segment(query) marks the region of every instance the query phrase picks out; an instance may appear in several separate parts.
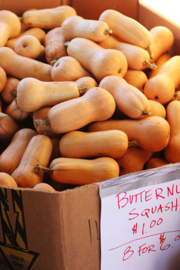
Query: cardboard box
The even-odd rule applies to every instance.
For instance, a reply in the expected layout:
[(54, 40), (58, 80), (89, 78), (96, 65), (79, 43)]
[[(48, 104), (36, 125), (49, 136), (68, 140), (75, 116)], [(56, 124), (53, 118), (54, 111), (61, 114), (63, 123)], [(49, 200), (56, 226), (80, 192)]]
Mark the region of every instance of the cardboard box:
[[(47, 192), (33, 191), (29, 189), (21, 189), (0, 188), (0, 254), (0, 262), (4, 263), (11, 269), (53, 270), (100, 270), (100, 201), (97, 184), (92, 184), (73, 189), (53, 193)], [(61, 4), (71, 4), (77, 11), (78, 15), (88, 18), (97, 19), (103, 10), (111, 8), (118, 10), (126, 15), (138, 20), (149, 29), (157, 25), (163, 25), (169, 27), (173, 32), (175, 36), (175, 44), (172, 50), (172, 54), (178, 54), (180, 46), (180, 31), (173, 25), (168, 23), (163, 19), (152, 13), (139, 4), (137, 0), (121, 0), (103, 1), (103, 6), (100, 1), (91, 0), (90, 2), (85, 2), (81, 0), (68, 1), (60, 0), (34, 0), (30, 1), (24, 0), (14, 1), (0, 1), (0, 9), (8, 9), (20, 15), (28, 8), (46, 8), (55, 7)]]

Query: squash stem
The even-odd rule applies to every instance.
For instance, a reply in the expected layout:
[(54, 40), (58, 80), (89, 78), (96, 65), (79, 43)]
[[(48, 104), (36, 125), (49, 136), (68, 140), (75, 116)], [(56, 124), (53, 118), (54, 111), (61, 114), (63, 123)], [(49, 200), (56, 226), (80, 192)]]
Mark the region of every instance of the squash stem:
[(134, 141), (128, 142), (128, 147), (136, 147), (138, 143), (138, 141), (136, 140), (132, 140)]
[(151, 59), (155, 58), (154, 57), (153, 53), (149, 45), (146, 49), (147, 50), (149, 54)]
[(49, 167), (45, 167), (38, 163), (38, 164), (34, 166), (34, 171), (37, 173), (41, 173), (41, 171), (46, 172), (50, 174), (54, 173), (53, 172), (53, 171), (52, 167), (48, 168)]
[(64, 47), (67, 48), (70, 42), (71, 41), (68, 41), (64, 42)]
[(104, 32), (105, 35), (112, 34), (114, 32), (110, 29), (106, 29)]
[(83, 85), (85, 86), (78, 86), (80, 96), (81, 96), (88, 90), (87, 86)]
[(51, 67), (52, 66), (60, 59), (58, 58), (54, 58), (50, 63)]
[(146, 59), (143, 64), (143, 66), (146, 66), (154, 70), (157, 68), (156, 64), (154, 63), (150, 64), (152, 63), (149, 63)]
[(142, 110), (142, 115), (151, 115), (152, 113), (145, 110)]
[(11, 89), (10, 92), (10, 93), (14, 99), (15, 98), (17, 97), (17, 90), (15, 89)]
[(180, 91), (177, 91), (174, 95), (173, 100), (176, 100), (180, 101)]
[(39, 126), (50, 126), (50, 122), (48, 118), (46, 120), (38, 119), (35, 120), (36, 125)]

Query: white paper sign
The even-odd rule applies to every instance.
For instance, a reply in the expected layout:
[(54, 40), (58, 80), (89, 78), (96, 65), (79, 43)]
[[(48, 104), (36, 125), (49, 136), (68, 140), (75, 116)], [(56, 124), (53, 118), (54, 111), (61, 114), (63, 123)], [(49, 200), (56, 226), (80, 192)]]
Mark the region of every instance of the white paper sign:
[(122, 191), (118, 193), (102, 197), (101, 202), (101, 270), (118, 270), (122, 269), (133, 270), (139, 270), (143, 269), (148, 270), (172, 270), (180, 269), (180, 245), (180, 179), (153, 185), (144, 186), (140, 188), (127, 191)]

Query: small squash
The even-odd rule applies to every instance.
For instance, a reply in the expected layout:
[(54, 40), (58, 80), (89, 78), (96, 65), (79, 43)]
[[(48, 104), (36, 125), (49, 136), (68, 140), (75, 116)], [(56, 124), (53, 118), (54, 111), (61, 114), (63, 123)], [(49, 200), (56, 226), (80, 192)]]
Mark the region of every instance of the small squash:
[(65, 19), (69, 17), (77, 14), (75, 9), (73, 7), (66, 5), (63, 5), (53, 8), (42, 9), (25, 11), (22, 15), (22, 21), (26, 26), (33, 27), (38, 27), (44, 29), (52, 29), (56, 27), (60, 27)]
[(113, 32), (109, 29), (109, 25), (105, 22), (97, 20), (91, 20), (82, 18), (84, 17), (79, 16), (75, 15), (77, 16), (71, 16), (66, 19), (61, 25), (62, 29), (62, 33), (66, 40), (70, 41), (74, 38), (79, 37), (86, 38), (91, 40), (95, 42), (100, 42), (104, 40), (108, 37), (108, 34)]
[(170, 136), (170, 126), (166, 120), (161, 117), (157, 116), (150, 116), (142, 119), (134, 120), (129, 119), (125, 120), (109, 119), (110, 120), (96, 122), (89, 124), (88, 131), (90, 132), (106, 130), (117, 129), (122, 131), (126, 133), (129, 141), (133, 141), (136, 140), (137, 142), (137, 146), (141, 147), (146, 150), (149, 151), (154, 152), (158, 152), (164, 149), (165, 149), (168, 144)]
[(62, 157), (77, 158), (82, 158), (107, 157), (111, 157), (115, 159), (122, 157), (128, 149), (128, 138), (125, 133), (118, 130), (108, 130), (110, 131), (90, 132), (73, 131), (65, 134), (60, 138), (59, 146), (60, 152)]
[(16, 168), (18, 167), (22, 157), (24, 153), (29, 142), (33, 136), (37, 135), (36, 131), (35, 131), (32, 129), (27, 128), (23, 128), (16, 132), (12, 138), (11, 142), (10, 143), (6, 149), (3, 152), (0, 157), (0, 171), (5, 172), (11, 175)]
[(143, 93), (133, 86), (127, 83), (123, 78), (116, 76), (107, 76), (100, 82), (99, 86), (105, 89), (113, 96), (116, 103), (117, 108), (125, 114), (131, 118), (136, 119), (138, 119), (151, 114), (149, 101)]
[(145, 166), (145, 169), (151, 169), (163, 166), (169, 164), (166, 160), (156, 157), (152, 157), (154, 158), (150, 158), (147, 162)]
[(9, 174), (4, 172), (0, 172), (0, 185), (12, 187), (15, 188), (13, 187), (17, 187), (17, 183), (15, 181)]
[(82, 97), (63, 102), (52, 107), (48, 113), (48, 118), (51, 129), (55, 132), (60, 134), (68, 132), (79, 129), (94, 121), (100, 121), (108, 119), (112, 116), (115, 110), (116, 105), (114, 99), (110, 93), (104, 89), (99, 87), (94, 87), (87, 91)]
[(43, 166), (48, 166), (50, 159), (52, 151), (52, 144), (50, 138), (46, 136), (42, 135), (34, 135), (28, 144), (20, 162), (19, 166), (15, 169), (11, 175), (14, 179), (19, 187), (27, 187), (32, 188), (37, 184), (43, 182), (44, 178), (44, 172), (38, 173), (34, 170), (34, 167), (37, 163), (42, 165)]
[(83, 87), (78, 87), (78, 85), (74, 82), (70, 81), (62, 82), (45, 82), (38, 80), (34, 78), (23, 78), (18, 85), (17, 90), (17, 103), (20, 109), (25, 112), (32, 112), (45, 106), (52, 106), (68, 100), (76, 98), (80, 96), (83, 91)]
[(2, 112), (0, 112), (0, 141), (2, 142), (6, 142), (11, 140), (13, 136), (19, 129), (19, 125), (8, 115)]
[(105, 76), (112, 75), (116, 75), (122, 77), (124, 76), (126, 72), (128, 67), (127, 60), (124, 54), (121, 52), (117, 50), (111, 49), (105, 49), (100, 46), (94, 42), (90, 40), (83, 38), (75, 38), (69, 42), (67, 47), (67, 51), (68, 55), (75, 58), (82, 66), (84, 68), (88, 71), (94, 75), (95, 79), (99, 80), (98, 81), (102, 80)]
[(120, 12), (112, 9), (108, 9), (103, 12), (102, 13), (99, 18), (100, 21), (105, 21), (109, 26), (109, 27), (113, 32), (113, 34), (117, 36), (126, 42), (141, 47), (145, 49), (149, 52), (151, 58), (153, 58), (153, 50), (151, 50), (151, 45), (153, 41), (153, 38), (150, 32), (141, 24), (137, 21), (127, 16), (126, 16)]
[(53, 81), (74, 81), (82, 77), (87, 76), (91, 76), (89, 72), (85, 70), (75, 58), (70, 56), (64, 56), (57, 60), (55, 64), (53, 65), (51, 75)]
[(82, 185), (94, 183), (103, 181), (114, 178), (119, 176), (119, 167), (117, 162), (113, 159), (109, 157), (102, 157), (91, 160), (83, 159), (69, 158), (65, 158), (59, 157), (61, 158), (54, 159), (51, 163), (49, 168), (44, 167), (39, 164), (36, 165), (34, 169), (37, 173), (41, 174), (44, 171), (48, 172), (53, 180), (57, 181), (57, 182), (70, 184), (77, 185)]
[(45, 51), (45, 47), (42, 45), (41, 44), (37, 38), (31, 35), (25, 35), (21, 37), (20, 37), (16, 43), (14, 49), (17, 54), (23, 56), (30, 58), (35, 59), (43, 55), (44, 55)]
[(33, 188), (33, 190), (36, 190), (41, 191), (41, 190), (45, 191), (49, 191), (54, 192), (55, 190), (52, 186), (46, 183), (40, 183), (36, 184)]
[(9, 76), (8, 74), (6, 83), (1, 93), (1, 95), (4, 101), (9, 104), (17, 97), (17, 85), (19, 84), (20, 80), (12, 76)]

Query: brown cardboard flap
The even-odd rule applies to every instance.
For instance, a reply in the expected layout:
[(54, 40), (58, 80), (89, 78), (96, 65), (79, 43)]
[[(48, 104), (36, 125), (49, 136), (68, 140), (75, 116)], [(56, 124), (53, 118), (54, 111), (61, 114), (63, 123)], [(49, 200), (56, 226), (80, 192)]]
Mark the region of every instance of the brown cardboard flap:
[(142, 24), (149, 30), (156, 26), (164, 26), (171, 30), (173, 32), (175, 40), (173, 47), (170, 53), (173, 55), (180, 55), (180, 31), (179, 26), (170, 22), (159, 15), (156, 14), (147, 8), (142, 5), (139, 5), (139, 16), (138, 21)]
[(52, 1), (46, 0), (41, 1), (35, 0), (30, 0), (32, 1), (24, 0), (12, 1), (8, 1), (0, 0), (0, 9), (3, 10), (9, 10), (15, 13), (19, 16), (21, 16), (23, 12), (24, 12), (28, 9), (36, 8), (37, 9), (41, 9), (57, 7), (57, 6), (61, 5), (61, 0), (50, 0)]
[(102, 1), (93, 0), (89, 1), (76, 0), (72, 0), (71, 3), (72, 7), (76, 10), (78, 15), (83, 17), (87, 19), (98, 19), (101, 13), (107, 9), (113, 9), (119, 11), (124, 14), (135, 19), (137, 19), (138, 9), (138, 0), (130, 0), (122, 1), (116, 0), (110, 1), (106, 0)]

